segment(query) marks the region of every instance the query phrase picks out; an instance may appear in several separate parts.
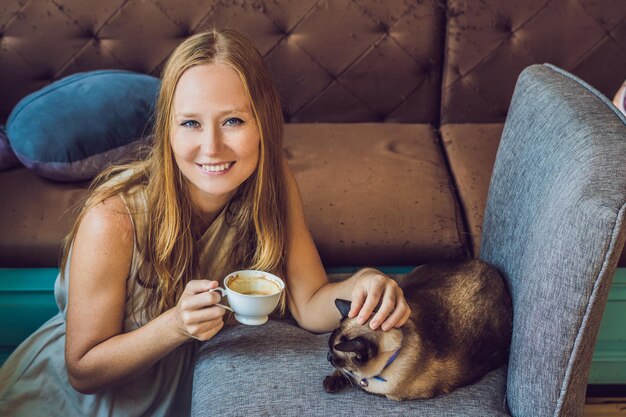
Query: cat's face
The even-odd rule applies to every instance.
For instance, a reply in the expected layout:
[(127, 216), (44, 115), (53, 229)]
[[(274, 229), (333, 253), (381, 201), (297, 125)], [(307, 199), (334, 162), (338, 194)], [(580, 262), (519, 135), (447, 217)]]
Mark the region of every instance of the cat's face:
[(400, 348), (402, 340), (402, 332), (395, 328), (385, 332), (379, 329), (371, 330), (368, 322), (362, 325), (358, 323), (356, 318), (348, 318), (347, 313), (350, 307), (350, 302), (343, 300), (336, 300), (337, 306), (342, 313), (343, 318), (338, 328), (334, 330), (329, 339), (329, 352), (327, 357), (333, 366), (353, 378), (357, 379), (372, 377), (379, 374), (385, 366), (389, 356), (389, 352), (393, 352)]

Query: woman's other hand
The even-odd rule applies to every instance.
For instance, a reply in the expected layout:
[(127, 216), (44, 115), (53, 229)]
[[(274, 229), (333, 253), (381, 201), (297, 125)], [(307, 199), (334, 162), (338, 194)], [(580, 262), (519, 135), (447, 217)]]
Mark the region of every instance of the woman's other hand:
[(226, 309), (215, 305), (222, 299), (218, 291), (210, 291), (218, 286), (218, 281), (200, 280), (191, 280), (187, 284), (175, 308), (178, 326), (183, 335), (202, 341), (210, 340), (224, 325), (223, 317)]
[(379, 327), (384, 331), (402, 326), (408, 319), (411, 313), (410, 308), (405, 300), (403, 292), (396, 282), (378, 270), (368, 268), (357, 272), (353, 278), (356, 280), (352, 293), (352, 298), (351, 308), (348, 316), (351, 318), (356, 317), (359, 323), (363, 324), (367, 322), (375, 308), (380, 304), (378, 310), (372, 318), (369, 325), (373, 331)]

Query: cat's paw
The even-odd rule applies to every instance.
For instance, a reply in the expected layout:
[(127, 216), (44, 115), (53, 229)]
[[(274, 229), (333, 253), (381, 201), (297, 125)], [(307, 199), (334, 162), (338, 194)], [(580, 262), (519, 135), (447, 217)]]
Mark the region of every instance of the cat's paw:
[(323, 383), (323, 387), (327, 393), (335, 393), (341, 390), (346, 386), (348, 382), (344, 376), (339, 373), (334, 373), (325, 377)]

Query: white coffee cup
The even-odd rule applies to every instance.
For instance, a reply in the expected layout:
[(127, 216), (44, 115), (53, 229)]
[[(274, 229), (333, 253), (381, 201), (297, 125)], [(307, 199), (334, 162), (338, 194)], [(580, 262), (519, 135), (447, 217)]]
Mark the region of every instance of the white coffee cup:
[(218, 287), (212, 291), (219, 291), (221, 295), (228, 298), (229, 306), (216, 304), (234, 312), (236, 320), (243, 324), (250, 325), (259, 325), (267, 322), (269, 314), (272, 313), (278, 304), (285, 286), (284, 282), (276, 276), (268, 272), (257, 270), (241, 270), (230, 273), (226, 276), (223, 281), (224, 288)]

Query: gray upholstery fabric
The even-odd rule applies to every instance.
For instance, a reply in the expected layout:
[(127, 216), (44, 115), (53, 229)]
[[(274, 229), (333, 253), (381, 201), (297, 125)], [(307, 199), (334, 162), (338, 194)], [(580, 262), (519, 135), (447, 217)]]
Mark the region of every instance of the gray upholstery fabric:
[(514, 310), (514, 328), (507, 386), (507, 400), (512, 416), (581, 416), (590, 362), (599, 324), (616, 264), (624, 242), (624, 210), (626, 198), (626, 129), (624, 117), (597, 91), (574, 77), (552, 66), (533, 66), (526, 69), (519, 78), (508, 115), (498, 153), (489, 192), (481, 245), (481, 258), (496, 265), (508, 279), (512, 293)]
[(255, 327), (239, 325), (224, 329), (201, 347), (193, 381), (192, 416), (353, 416), (465, 416), (487, 417), (508, 416), (504, 408), (505, 372), (503, 368), (493, 371), (476, 384), (456, 390), (448, 395), (429, 400), (396, 402), (382, 397), (366, 393), (355, 387), (348, 387), (335, 395), (324, 392), (322, 381), (333, 369), (326, 359), (329, 334), (318, 335), (312, 334), (286, 322), (270, 321), (264, 325)]

